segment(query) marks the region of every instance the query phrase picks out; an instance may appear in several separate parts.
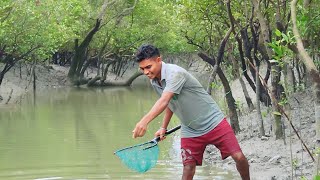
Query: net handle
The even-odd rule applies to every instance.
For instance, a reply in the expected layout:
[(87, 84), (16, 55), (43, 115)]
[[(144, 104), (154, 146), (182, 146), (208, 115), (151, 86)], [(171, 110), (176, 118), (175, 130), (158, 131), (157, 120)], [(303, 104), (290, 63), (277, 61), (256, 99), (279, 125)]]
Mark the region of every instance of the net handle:
[[(168, 135), (176, 131), (181, 128), (181, 125), (179, 125), (175, 127), (166, 131), (165, 135)], [(160, 137), (156, 137), (154, 140), (154, 141), (159, 142), (160, 141)]]
[[(153, 142), (151, 143), (155, 143), (156, 146), (157, 144), (160, 140), (160, 137), (157, 137), (152, 140), (141, 144), (140, 144), (124, 148), (121, 149), (116, 151), (116, 152), (113, 153), (116, 154), (118, 152), (129, 149), (139, 146), (147, 144)], [(181, 125), (180, 125), (178, 126), (177, 126), (169, 130), (164, 134), (167, 135), (168, 135), (176, 131), (181, 128)]]

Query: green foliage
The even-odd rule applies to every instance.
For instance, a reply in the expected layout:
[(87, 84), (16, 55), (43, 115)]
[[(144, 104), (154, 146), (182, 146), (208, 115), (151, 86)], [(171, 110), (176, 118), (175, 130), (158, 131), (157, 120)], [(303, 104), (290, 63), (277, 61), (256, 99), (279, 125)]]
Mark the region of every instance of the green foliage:
[(211, 55), (216, 53), (217, 50), (222, 37), (223, 37), (228, 26), (225, 22), (228, 21), (228, 16), (226, 15), (226, 11), (225, 4), (221, 2), (212, 1), (208, 0), (196, 1), (198, 2), (190, 1), (180, 1), (183, 8), (179, 11), (179, 17), (184, 20), (185, 25), (181, 29), (184, 36), (188, 36), (189, 40), (189, 43), (199, 46), (197, 47)]
[(273, 114), (276, 115), (281, 116), (282, 114), (280, 112), (274, 111)]
[(320, 38), (318, 28), (319, 30), (320, 22), (320, 13), (319, 11), (320, 5), (319, 1), (311, 1), (310, 5), (308, 7), (304, 7), (302, 1), (299, 1), (297, 7), (297, 24), (300, 35), (303, 41), (305, 47), (307, 51), (311, 54), (318, 54), (319, 50), (319, 46)]
[(268, 44), (272, 49), (274, 52), (273, 59), (269, 61), (272, 63), (277, 63), (280, 67), (284, 67), (284, 57), (287, 57), (288, 55), (292, 56), (292, 54), (291, 50), (288, 49), (287, 45), (289, 44), (293, 44), (294, 42), (294, 37), (293, 35), (289, 30), (286, 35), (285, 33), (281, 32), (280, 32), (277, 28), (275, 32), (276, 38), (272, 42)]
[[(320, 175), (316, 175), (316, 177), (315, 175), (313, 179), (316, 180), (320, 180)], [(307, 178), (303, 177), (303, 180), (307, 180)]]
[(135, 10), (136, 16), (136, 24), (134, 24), (135, 31), (139, 32), (141, 36), (146, 37), (151, 37), (149, 42), (153, 42), (161, 49), (169, 53), (186, 52), (190, 52), (194, 51), (194, 48), (186, 43), (186, 39), (181, 35), (181, 28), (183, 28), (184, 24), (183, 20), (178, 17), (179, 15), (180, 7), (173, 2), (167, 1), (158, 1), (146, 0), (140, 2), (138, 7)]
[(212, 89), (218, 89), (222, 88), (222, 84), (218, 82), (212, 82), (211, 85)]
[[(288, 99), (284, 97), (282, 97), (280, 101), (277, 103), (281, 106), (285, 106), (284, 105), (288, 104)], [(285, 93), (284, 91), (283, 93)]]
[[(144, 0), (138, 1), (132, 13), (123, 14), (124, 10), (134, 5), (135, 0), (118, 0), (108, 6), (103, 19), (103, 25), (90, 44), (90, 50), (97, 52), (110, 36), (107, 50), (117, 54), (124, 49), (128, 51), (126, 55), (130, 56), (141, 43), (152, 43), (158, 46), (162, 53), (176, 54), (201, 50), (211, 55), (216, 55), (221, 40), (230, 26), (230, 22), (227, 13), (224, 1), (196, 0)], [(97, 17), (105, 0), (70, 0), (66, 1), (46, 0), (37, 1), (19, 0), (15, 1), (4, 0), (0, 2), (0, 49), (5, 48), (6, 53), (19, 57), (33, 48), (37, 48), (27, 59), (45, 60), (54, 52), (61, 50), (72, 50), (74, 39), (78, 38), (81, 42), (94, 25)], [(275, 15), (277, 3), (271, 3), (267, 5), (261, 2), (261, 10), (270, 23), (272, 33), (272, 42), (268, 45), (275, 51), (271, 62), (278, 63), (281, 68), (294, 54), (287, 48), (288, 44), (295, 44), (290, 23), (285, 33), (275, 29)], [(320, 23), (319, 2), (312, 1), (308, 9), (302, 7), (302, 2), (298, 2), (298, 27), (304, 40), (312, 44), (313, 49), (310, 48), (310, 52), (318, 53), (320, 40), (318, 30)], [(231, 8), (236, 23), (235, 30), (239, 34), (239, 27), (247, 27), (251, 13), (252, 3), (248, 1), (232, 1)], [(234, 36), (230, 36), (229, 42), (235, 58), (239, 59)], [(226, 76), (230, 80), (231, 71), (233, 67), (226, 60)], [(280, 14), (286, 15), (290, 6), (286, 8), (280, 8)], [(316, 60), (315, 64), (320, 68), (320, 62)], [(193, 43), (199, 46), (193, 46), (187, 43)]]
[[(120, 49), (118, 48), (127, 49), (131, 49), (132, 52), (139, 46), (144, 43), (150, 43), (154, 44), (160, 48), (161, 52), (169, 53), (190, 52), (194, 51), (193, 47), (187, 44), (185, 38), (180, 35), (180, 25), (184, 23), (176, 17), (178, 9), (171, 1), (159, 0), (157, 1), (146, 0), (142, 1), (138, 1), (133, 11), (130, 15), (122, 17), (121, 20), (118, 18), (109, 19), (108, 24), (99, 31), (91, 47), (91, 48), (95, 49), (102, 46), (103, 43), (107, 36), (112, 37), (108, 45), (108, 49)], [(110, 17), (115, 17), (124, 9), (119, 7), (119, 10), (113, 10), (109, 14)]]
[(306, 89), (305, 84), (301, 83), (302, 84), (297, 84), (296, 89), (297, 87), (297, 91), (304, 91)]
[(315, 152), (313, 153), (318, 156), (320, 153), (320, 148), (316, 148)]
[(298, 159), (292, 159), (292, 165), (294, 169), (297, 169), (298, 167)]
[(230, 64), (229, 64), (222, 62), (222, 64), (224, 68), (225, 75), (228, 81), (230, 82), (236, 79), (237, 78), (237, 74), (235, 72), (235, 67), (234, 67)]
[(236, 108), (239, 112), (242, 112), (243, 110), (243, 104), (240, 100), (236, 100), (235, 102)]
[(262, 111), (261, 114), (263, 118), (266, 118), (268, 114), (268, 112), (266, 111)]
[(86, 23), (79, 21), (88, 14), (86, 14), (87, 4), (83, 1), (58, 1), (52, 0), (40, 1), (39, 3), (32, 1), (23, 0), (19, 1), (14, 1), (9, 3), (5, 2), (1, 2), (0, 16), (1, 22), (0, 40), (1, 42), (0, 47), (6, 47), (5, 52), (18, 57), (26, 53), (32, 49), (36, 49), (29, 58), (44, 59), (48, 57), (51, 53), (56, 51), (66, 42), (80, 35), (82, 30)]

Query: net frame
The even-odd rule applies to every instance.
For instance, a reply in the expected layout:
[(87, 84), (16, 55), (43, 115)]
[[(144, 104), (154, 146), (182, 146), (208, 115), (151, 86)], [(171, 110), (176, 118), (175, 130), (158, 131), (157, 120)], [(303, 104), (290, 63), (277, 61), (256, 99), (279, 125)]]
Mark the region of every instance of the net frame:
[[(132, 146), (120, 149), (113, 153), (121, 160), (121, 162), (124, 164), (130, 169), (140, 173), (148, 172), (147, 171), (155, 166), (157, 162), (159, 155), (159, 151), (158, 142), (160, 141), (160, 137), (157, 137), (152, 140), (147, 142)], [(168, 135), (172, 133), (181, 128), (180, 124), (174, 128), (171, 129), (166, 132), (165, 135)]]

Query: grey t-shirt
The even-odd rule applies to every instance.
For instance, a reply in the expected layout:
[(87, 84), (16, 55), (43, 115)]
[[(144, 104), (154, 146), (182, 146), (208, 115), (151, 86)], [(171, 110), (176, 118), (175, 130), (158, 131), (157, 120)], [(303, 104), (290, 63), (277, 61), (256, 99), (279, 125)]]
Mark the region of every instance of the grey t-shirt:
[(161, 77), (161, 81), (162, 87), (158, 84), (156, 79), (151, 80), (151, 84), (156, 91), (159, 96), (166, 91), (175, 93), (168, 106), (173, 113), (180, 119), (181, 123), (181, 137), (197, 137), (203, 135), (207, 133), (216, 127), (223, 119), (224, 115), (221, 111), (216, 103), (212, 98), (205, 90), (199, 82), (199, 81), (183, 68), (173, 64), (167, 64), (162, 61)]

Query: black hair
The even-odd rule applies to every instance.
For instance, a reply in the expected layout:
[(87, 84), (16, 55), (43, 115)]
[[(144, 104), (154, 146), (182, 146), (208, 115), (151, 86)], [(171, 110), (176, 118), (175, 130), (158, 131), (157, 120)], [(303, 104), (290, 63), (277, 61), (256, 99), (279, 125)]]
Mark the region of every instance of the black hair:
[(152, 45), (148, 44), (143, 44), (145, 45), (140, 46), (137, 51), (135, 56), (136, 58), (136, 62), (141, 62), (142, 60), (154, 57), (156, 57), (160, 56), (160, 53), (158, 48)]

